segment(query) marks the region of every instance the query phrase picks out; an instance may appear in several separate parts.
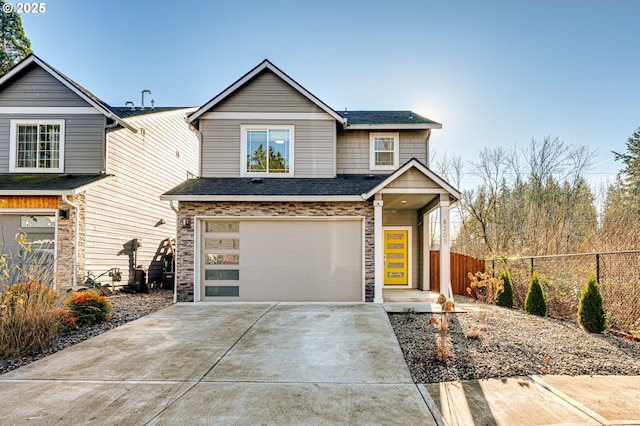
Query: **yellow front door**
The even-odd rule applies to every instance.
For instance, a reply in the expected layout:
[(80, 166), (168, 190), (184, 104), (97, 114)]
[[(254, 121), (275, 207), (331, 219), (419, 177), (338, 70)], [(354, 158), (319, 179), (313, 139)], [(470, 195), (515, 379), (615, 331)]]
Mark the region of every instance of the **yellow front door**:
[(384, 230), (384, 285), (408, 285), (408, 230)]

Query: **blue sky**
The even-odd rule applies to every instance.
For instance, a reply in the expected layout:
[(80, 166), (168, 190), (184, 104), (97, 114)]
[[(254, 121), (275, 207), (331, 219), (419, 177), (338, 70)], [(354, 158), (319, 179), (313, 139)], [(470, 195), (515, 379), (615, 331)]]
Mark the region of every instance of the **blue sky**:
[[(409, 109), (444, 124), (442, 130), (435, 130), (431, 139), (439, 154), (446, 152), (472, 161), (482, 147), (524, 147), (531, 138), (558, 137), (567, 143), (586, 144), (599, 152), (589, 179), (597, 179), (619, 170), (619, 164), (610, 160), (612, 150), (624, 152), (626, 140), (640, 124), (640, 34), (637, 30), (640, 2), (611, 0), (537, 1), (318, 1), (240, 1), (47, 0), (43, 15), (22, 15), (25, 31), (36, 54), (114, 107), (131, 100), (139, 106), (141, 89), (150, 89), (157, 106), (200, 106), (266, 58), (334, 109)], [(464, 175), (463, 188), (478, 182), (470, 175)]]

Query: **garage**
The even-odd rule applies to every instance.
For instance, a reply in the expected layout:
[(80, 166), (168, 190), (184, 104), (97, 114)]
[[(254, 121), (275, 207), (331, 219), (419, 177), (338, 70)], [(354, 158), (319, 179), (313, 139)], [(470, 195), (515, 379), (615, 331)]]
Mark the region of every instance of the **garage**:
[(363, 301), (363, 218), (324, 218), (293, 218), (201, 220), (199, 226), (199, 260), (200, 300), (209, 301)]

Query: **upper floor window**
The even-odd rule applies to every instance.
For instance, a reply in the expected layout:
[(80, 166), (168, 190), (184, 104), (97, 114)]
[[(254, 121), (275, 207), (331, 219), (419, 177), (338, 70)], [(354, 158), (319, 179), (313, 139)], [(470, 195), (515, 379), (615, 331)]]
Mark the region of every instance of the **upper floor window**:
[(64, 171), (64, 120), (11, 120), (10, 137), (10, 172), (53, 172), (60, 173)]
[(241, 167), (242, 175), (287, 176), (293, 175), (293, 156), (294, 134), (294, 126), (273, 125), (269, 126), (257, 126), (241, 125), (242, 141), (242, 162)]
[(396, 170), (399, 166), (399, 133), (370, 133), (370, 170)]

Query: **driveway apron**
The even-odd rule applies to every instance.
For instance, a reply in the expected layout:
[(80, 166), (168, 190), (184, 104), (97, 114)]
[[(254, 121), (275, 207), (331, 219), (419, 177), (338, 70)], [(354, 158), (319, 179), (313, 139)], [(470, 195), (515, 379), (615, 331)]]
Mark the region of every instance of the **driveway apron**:
[(414, 384), (386, 314), (380, 305), (368, 304), (317, 304), (271, 303), (267, 304), (178, 304), (98, 336), (0, 377), (0, 399), (3, 403), (1, 424), (261, 424), (268, 425), (297, 424), (436, 424), (419, 390)]

